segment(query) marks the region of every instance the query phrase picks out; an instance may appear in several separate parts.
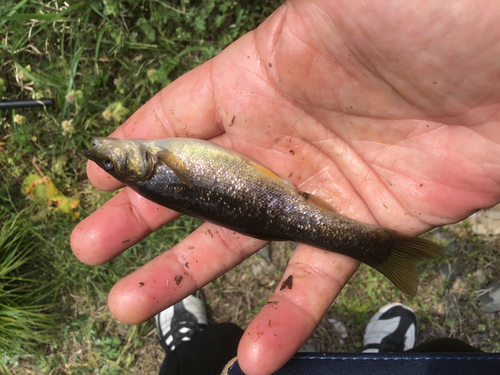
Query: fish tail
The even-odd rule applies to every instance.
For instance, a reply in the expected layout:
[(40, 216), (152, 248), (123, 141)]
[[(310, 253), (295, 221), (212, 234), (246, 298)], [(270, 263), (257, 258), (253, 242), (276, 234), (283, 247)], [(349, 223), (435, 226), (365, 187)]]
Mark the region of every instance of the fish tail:
[(389, 256), (381, 263), (377, 265), (371, 264), (370, 265), (386, 276), (393, 284), (403, 292), (413, 297), (417, 294), (419, 281), (418, 280), (417, 267), (421, 261), (438, 257), (444, 255), (444, 251), (442, 247), (429, 240), (423, 238), (415, 237), (414, 238), (394, 233), (394, 237), (395, 243)]

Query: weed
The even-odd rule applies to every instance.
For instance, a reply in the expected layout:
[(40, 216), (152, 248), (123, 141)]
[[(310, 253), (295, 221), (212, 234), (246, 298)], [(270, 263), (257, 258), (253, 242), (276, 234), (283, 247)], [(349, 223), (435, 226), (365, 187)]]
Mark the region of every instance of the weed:
[[(28, 229), (20, 238), (31, 254), (47, 254), (43, 270), (51, 269), (56, 284), (47, 296), (57, 307), (60, 317), (55, 321), (47, 322), (48, 327), (59, 329), (58, 339), (48, 339), (43, 355), (34, 350), (29, 360), (23, 357), (10, 357), (10, 365), (15, 369), (61, 373), (86, 374), (95, 370), (101, 373), (120, 373), (133, 367), (144, 373), (157, 371), (162, 354), (161, 349), (144, 351), (141, 346), (154, 341), (149, 324), (135, 329), (117, 323), (105, 310), (107, 293), (114, 283), (186, 236), (200, 222), (189, 218), (183, 218), (160, 230), (110, 263), (99, 267), (89, 267), (78, 262), (69, 249), (69, 236), (75, 223), (69, 218), (42, 205), (32, 206), (21, 193), (22, 181), (34, 171), (33, 160), (42, 172), (51, 177), (54, 187), (67, 197), (76, 197), (80, 202), (79, 211), (84, 218), (100, 206), (113, 193), (99, 193), (86, 181), (83, 151), (88, 148), (91, 137), (107, 135), (132, 112), (136, 110), (162, 88), (182, 74), (214, 56), (234, 40), (253, 28), (278, 6), (278, 2), (262, 2), (254, 0), (243, 3), (224, 0), (173, 1), (141, 0), (95, 0), (62, 2), (57, 0), (23, 1), (4, 0), (0, 6), (0, 97), (7, 100), (49, 97), (55, 99), (55, 107), (36, 109), (17, 109), (2, 112), (0, 118), (0, 184), (10, 196), (15, 207), (29, 206), (32, 214), (22, 220)], [(30, 315), (42, 322), (50, 317), (49, 311), (38, 308)], [(40, 285), (36, 269), (30, 275), (32, 285)], [(9, 335), (4, 335), (5, 343), (10, 342)]]
[(31, 354), (38, 351), (38, 345), (42, 343), (49, 344), (54, 338), (54, 328), (57, 323), (57, 314), (49, 311), (54, 305), (49, 302), (57, 293), (54, 282), (42, 276), (42, 269), (49, 273), (52, 267), (47, 263), (47, 259), (35, 251), (43, 240), (36, 232), (30, 221), (27, 212), (12, 212), (0, 206), (0, 350), (2, 355), (6, 356)]
[[(3, 229), (12, 228), (0, 248), (3, 255), (10, 246), (18, 255), (2, 258), (5, 287), (0, 290), (0, 297), (5, 303), (0, 345), (8, 345), (15, 353), (4, 356), (3, 370), (24, 373), (86, 374), (96, 372), (109, 374), (132, 372), (144, 374), (157, 373), (164, 355), (156, 341), (154, 326), (150, 323), (132, 327), (117, 322), (106, 309), (107, 292), (117, 281), (185, 237), (200, 222), (190, 218), (182, 218), (156, 232), (106, 265), (91, 267), (78, 262), (69, 248), (69, 237), (75, 222), (71, 218), (28, 202), (21, 192), (22, 181), (34, 171), (32, 159), (64, 196), (77, 198), (82, 219), (87, 216), (114, 194), (95, 190), (86, 179), (84, 154), (93, 136), (105, 136), (162, 88), (184, 73), (213, 57), (229, 44), (262, 21), (279, 5), (280, 1), (184, 0), (165, 1), (155, 0), (2, 0), (0, 10), (0, 97), (7, 100), (51, 97), (57, 105), (49, 108), (8, 110), (0, 113), (0, 213)], [(349, 351), (360, 350), (365, 322), (384, 302), (405, 301), (418, 311), (423, 341), (449, 335), (460, 338), (487, 350), (499, 351), (498, 320), (481, 311), (479, 299), (474, 293), (499, 277), (500, 264), (495, 252), (499, 240), (472, 235), (468, 223), (445, 229), (442, 245), (455, 245), (455, 253), (448, 260), (451, 271), (447, 279), (443, 278), (438, 261), (423, 265), (420, 293), (413, 301), (402, 296), (387, 280), (367, 267), (362, 268), (344, 290), (314, 334), (322, 350)], [(245, 327), (276, 287), (294, 247), (280, 243), (272, 245), (271, 266), (254, 275), (262, 264), (254, 256), (206, 287), (211, 322), (232, 321)], [(335, 331), (327, 319), (334, 313), (349, 332), (347, 339)], [(51, 314), (50, 306), (56, 306), (57, 316)], [(54, 329), (58, 338), (49, 335)]]

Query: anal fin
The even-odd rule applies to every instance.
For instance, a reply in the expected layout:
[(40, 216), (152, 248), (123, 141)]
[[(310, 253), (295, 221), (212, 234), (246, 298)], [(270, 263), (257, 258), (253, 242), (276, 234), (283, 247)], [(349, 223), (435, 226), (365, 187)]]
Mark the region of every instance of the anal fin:
[(328, 202), (321, 198), (313, 194), (308, 193), (300, 190), (296, 190), (301, 196), (315, 204), (317, 206), (325, 210), (331, 211), (332, 212), (337, 213), (333, 207)]

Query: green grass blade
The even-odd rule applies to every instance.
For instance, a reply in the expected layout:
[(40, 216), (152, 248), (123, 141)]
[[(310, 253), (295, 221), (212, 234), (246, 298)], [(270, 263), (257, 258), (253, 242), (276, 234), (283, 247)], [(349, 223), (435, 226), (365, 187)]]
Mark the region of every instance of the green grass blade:
[(0, 20), (5, 21), (19, 21), (40, 20), (45, 20), (51, 22), (55, 18), (58, 20), (66, 20), (68, 19), (64, 19), (57, 14), (48, 13), (42, 14), (31, 14), (28, 13), (24, 14), (17, 14), (12, 16), (2, 17), (0, 15)]
[(26, 69), (20, 64), (16, 61), (14, 61), (15, 66), (27, 77), (32, 81), (35, 82), (37, 82), (37, 77), (34, 76), (31, 72)]
[(22, 7), (28, 0), (22, 0), (11, 9), (8, 13), (6, 17), (3, 16), (0, 16), (0, 29), (2, 28), (7, 21), (8, 20), (4, 18), (9, 17), (10, 17), (16, 13), (18, 9)]
[[(70, 76), (69, 78), (65, 97), (69, 94), (72, 89), (78, 65), (82, 56), (83, 50), (84, 50), (83, 46), (80, 46), (75, 53), (71, 62)], [(64, 103), (61, 116), (61, 123), (65, 118), (66, 112), (68, 105), (68, 101), (64, 99)]]

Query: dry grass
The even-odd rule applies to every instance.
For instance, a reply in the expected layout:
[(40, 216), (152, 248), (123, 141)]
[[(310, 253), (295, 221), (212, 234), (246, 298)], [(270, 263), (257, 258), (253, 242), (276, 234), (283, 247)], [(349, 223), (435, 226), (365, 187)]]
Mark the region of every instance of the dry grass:
[[(360, 352), (366, 322), (383, 304), (400, 301), (410, 306), (417, 312), (419, 319), (419, 343), (442, 337), (454, 337), (489, 352), (500, 352), (499, 313), (487, 313), (482, 310), (481, 293), (491, 281), (499, 279), (500, 259), (495, 255), (500, 239), (494, 236), (486, 238), (475, 235), (469, 230), (470, 226), (465, 222), (432, 231), (428, 237), (442, 243), (448, 251), (446, 258), (428, 262), (420, 267), (420, 286), (418, 296), (412, 299), (402, 294), (386, 279), (376, 271), (363, 265), (347, 285), (320, 323), (309, 342), (308, 348), (323, 352)], [(287, 243), (272, 243), (270, 260), (258, 255), (250, 258), (205, 288), (212, 322), (232, 321), (245, 328), (267, 300), (281, 278), (294, 245)], [(259, 277), (254, 275), (259, 268)], [(446, 269), (451, 271), (445, 276)], [(331, 320), (336, 321), (336, 325), (332, 324)]]
[[(85, 175), (85, 161), (81, 151), (86, 149), (92, 136), (108, 134), (118, 126), (124, 117), (137, 109), (165, 85), (216, 54), (235, 39), (255, 27), (281, 3), (273, 0), (236, 2), (225, 0), (215, 0), (168, 3), (150, 0), (90, 0), (86, 2), (63, 2), (54, 0), (24, 1), (4, 0), (0, 6), (0, 33), (4, 42), (0, 47), (0, 96), (7, 100), (52, 97), (58, 106), (44, 110), (11, 110), (0, 115), (0, 141), (1, 197), (9, 195), (19, 209), (27, 203), (19, 191), (24, 178), (33, 171), (32, 157), (65, 196), (80, 198), (80, 217), (85, 217), (109, 197), (111, 193), (99, 193), (89, 185)], [(30, 219), (46, 241), (39, 244), (39, 250), (51, 255), (54, 271), (44, 277), (58, 282), (50, 301), (62, 315), (54, 328), (58, 332), (52, 343), (28, 354), (15, 353), (0, 357), (14, 374), (156, 374), (164, 356), (156, 340), (155, 328), (151, 322), (135, 327), (119, 323), (110, 315), (106, 306), (106, 294), (116, 281), (183, 238), (194, 227), (194, 222), (185, 219), (172, 228), (159, 231), (106, 266), (91, 267), (80, 264), (69, 250), (69, 235), (75, 223), (56, 214), (47, 207), (31, 207), (34, 213)], [(499, 279), (500, 261), (497, 255), (500, 237), (483, 237), (472, 234), (470, 224), (458, 224), (432, 232), (429, 236), (439, 241), (449, 250), (448, 258), (421, 266), (421, 291), (413, 301), (403, 296), (382, 276), (368, 267), (362, 267), (348, 284), (314, 333), (309, 346), (319, 351), (360, 351), (365, 323), (382, 304), (402, 300), (417, 310), (420, 321), (420, 341), (425, 342), (437, 337), (456, 337), (488, 351), (500, 351), (499, 313), (489, 314), (481, 310), (481, 295), (492, 281)], [(205, 287), (210, 323), (231, 321), (245, 328), (268, 298), (281, 278), (293, 248), (292, 244), (278, 243), (272, 245), (270, 259), (254, 256)], [(107, 116), (118, 104), (122, 106), (122, 112)]]

